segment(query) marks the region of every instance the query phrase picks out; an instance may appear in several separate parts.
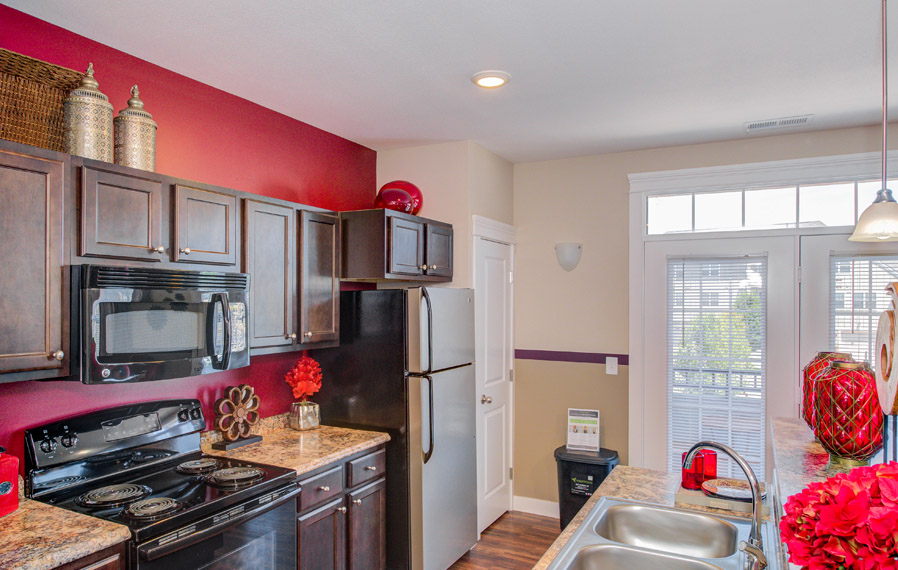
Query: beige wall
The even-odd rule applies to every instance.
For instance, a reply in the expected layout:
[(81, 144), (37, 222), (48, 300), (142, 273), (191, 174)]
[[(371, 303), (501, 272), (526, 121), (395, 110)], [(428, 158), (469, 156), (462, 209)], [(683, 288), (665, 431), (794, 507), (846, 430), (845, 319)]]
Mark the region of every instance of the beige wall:
[[(743, 140), (518, 164), (514, 166), (514, 219), (517, 232), (515, 295), (515, 348), (627, 354), (628, 350), (628, 174), (634, 173), (878, 151), (882, 135), (878, 126), (779, 136), (747, 138)], [(553, 449), (565, 441), (564, 413), (568, 407), (594, 406), (601, 410), (602, 445), (620, 452), (622, 463), (627, 463), (628, 368), (621, 367), (619, 376), (605, 376), (603, 365), (546, 363), (517, 360), (516, 364), (515, 495), (550, 500), (557, 498)], [(575, 241), (584, 243), (581, 264), (569, 274), (558, 267), (553, 248), (558, 241)]]
[(511, 224), (513, 212), (512, 199), (513, 177), (513, 165), (472, 141), (454, 142), (405, 148), (378, 152), (377, 159), (377, 187), (396, 179), (411, 181), (421, 189), (423, 196), (423, 207), (419, 215), (453, 224), (454, 231), (454, 274), (451, 287), (473, 287), (470, 271), (471, 256), (472, 215), (477, 214)]

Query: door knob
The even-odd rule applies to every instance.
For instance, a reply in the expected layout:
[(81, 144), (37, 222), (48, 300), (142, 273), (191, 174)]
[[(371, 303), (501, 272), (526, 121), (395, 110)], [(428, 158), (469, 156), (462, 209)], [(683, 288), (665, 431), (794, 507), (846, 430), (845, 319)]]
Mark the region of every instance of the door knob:
[(342, 506), (335, 509), (339, 512), (345, 514), (347, 510), (345, 506)]
[(318, 490), (324, 492), (328, 492), (330, 491), (330, 487), (325, 485), (326, 486), (320, 486), (319, 485)]
[(482, 395), (481, 399), (481, 403), (484, 404), (488, 404), (492, 403), (492, 398), (486, 395)]
[(352, 500), (352, 503), (358, 506), (359, 506), (362, 504), (362, 500), (358, 499), (354, 500)]
[(64, 351), (60, 350), (58, 350), (51, 354), (56, 360), (61, 361), (64, 359), (65, 355)]
[(435, 265), (436, 264), (430, 266), (431, 271), (432, 270), (434, 270), (438, 267)]
[(296, 333), (292, 333), (287, 335), (286, 334), (286, 338), (294, 340), (297, 338), (297, 334)]
[(307, 338), (312, 338), (313, 334), (311, 331), (309, 331), (303, 334)]
[(423, 271), (424, 270), (426, 270), (428, 266), (425, 264), (422, 265), (418, 268)]
[(184, 247), (186, 248), (182, 248), (179, 250), (181, 254), (188, 255), (191, 253), (191, 249), (188, 247)]
[(152, 250), (159, 254), (164, 254), (165, 252), (165, 247), (161, 245), (160, 245), (156, 247)]

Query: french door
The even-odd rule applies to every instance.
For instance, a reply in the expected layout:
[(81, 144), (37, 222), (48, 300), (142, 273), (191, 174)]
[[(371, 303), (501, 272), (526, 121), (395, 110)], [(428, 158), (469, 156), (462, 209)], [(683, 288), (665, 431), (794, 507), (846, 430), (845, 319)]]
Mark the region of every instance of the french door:
[[(701, 439), (716, 439), (744, 453), (761, 475), (771, 467), (767, 418), (794, 415), (797, 407), (795, 380), (797, 345), (797, 293), (798, 240), (794, 237), (742, 237), (654, 241), (645, 243), (644, 370), (644, 466), (664, 471), (673, 470), (684, 450)], [(740, 475), (729, 462), (719, 458), (720, 475)]]

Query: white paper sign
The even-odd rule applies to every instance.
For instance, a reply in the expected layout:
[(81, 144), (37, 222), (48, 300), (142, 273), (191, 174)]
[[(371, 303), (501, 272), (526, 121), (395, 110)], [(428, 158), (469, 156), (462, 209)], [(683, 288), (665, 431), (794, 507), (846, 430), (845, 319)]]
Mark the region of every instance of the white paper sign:
[(573, 409), (569, 408), (568, 413), (567, 442), (566, 446), (569, 450), (598, 452), (600, 448), (599, 441), (600, 437), (599, 410)]

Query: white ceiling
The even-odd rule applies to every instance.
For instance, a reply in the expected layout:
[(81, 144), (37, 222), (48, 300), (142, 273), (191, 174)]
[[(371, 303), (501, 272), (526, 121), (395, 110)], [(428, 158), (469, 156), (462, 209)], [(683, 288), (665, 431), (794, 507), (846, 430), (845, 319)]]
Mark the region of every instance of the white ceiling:
[[(470, 138), (512, 162), (519, 162), (748, 137), (743, 122), (805, 114), (817, 116), (807, 130), (877, 124), (880, 112), (880, 0), (354, 0), (2, 0), (10, 6), (136, 56), (237, 95), (376, 150)], [(468, 77), (483, 69), (502, 69), (513, 76), (506, 88), (489, 91), (475, 87)], [(898, 32), (898, 6), (889, 14), (894, 37)], [(892, 89), (898, 102), (898, 73), (893, 73)], [(898, 49), (890, 49), (890, 60), (898, 64)]]

